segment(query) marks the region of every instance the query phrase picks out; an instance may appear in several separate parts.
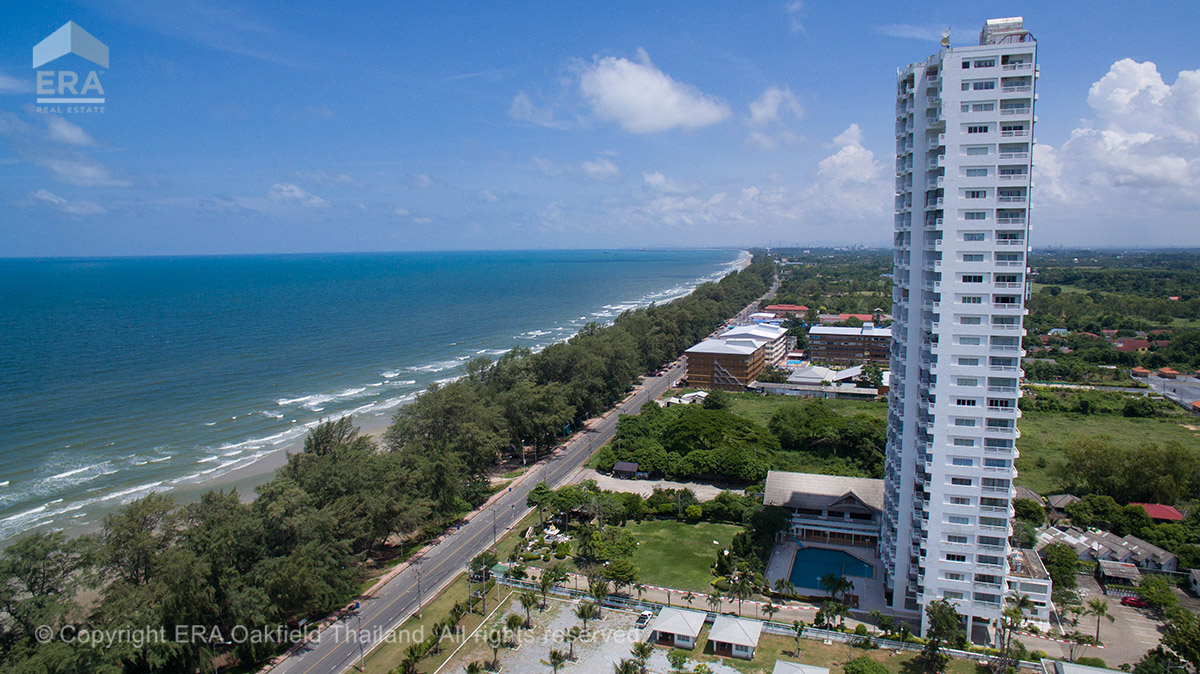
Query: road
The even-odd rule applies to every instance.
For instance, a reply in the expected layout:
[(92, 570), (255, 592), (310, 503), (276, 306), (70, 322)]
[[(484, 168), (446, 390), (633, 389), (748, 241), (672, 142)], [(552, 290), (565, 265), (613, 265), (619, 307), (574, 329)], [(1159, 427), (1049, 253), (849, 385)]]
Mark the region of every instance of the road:
[[(465, 569), (470, 560), (493, 545), (499, 537), (527, 513), (526, 496), (542, 480), (552, 488), (566, 484), (594, 450), (610, 440), (615, 433), (619, 414), (636, 414), (645, 402), (656, 399), (686, 373), (682, 361), (677, 361), (663, 375), (647, 377), (634, 393), (606, 416), (591, 420), (584, 429), (529, 474), (472, 516), (462, 527), (446, 536), (388, 583), (374, 596), (362, 601), (357, 615), (348, 615), (270, 670), (272, 674), (340, 674), (357, 667), (361, 652), (367, 652), (416, 611), (419, 601), (428, 601)], [(742, 310), (737, 318), (743, 320), (779, 287), (777, 279), (769, 292)]]
[(596, 419), (538, 467), (528, 478), (520, 481), (483, 509), (475, 513), (467, 523), (427, 551), (418, 562), (399, 574), (375, 596), (362, 602), (357, 616), (348, 616), (313, 640), (303, 649), (274, 667), (271, 674), (340, 674), (358, 665), (361, 640), (365, 652), (416, 611), (418, 599), (418, 573), (422, 598), (427, 601), (464, 570), (469, 561), (493, 545), (493, 541), (528, 512), (525, 502), (529, 492), (538, 482), (545, 481), (553, 488), (565, 484), (595, 450), (614, 436), (619, 415), (636, 413), (646, 401), (655, 399), (684, 374), (683, 365), (675, 365), (662, 376), (647, 377), (637, 391), (606, 417)]

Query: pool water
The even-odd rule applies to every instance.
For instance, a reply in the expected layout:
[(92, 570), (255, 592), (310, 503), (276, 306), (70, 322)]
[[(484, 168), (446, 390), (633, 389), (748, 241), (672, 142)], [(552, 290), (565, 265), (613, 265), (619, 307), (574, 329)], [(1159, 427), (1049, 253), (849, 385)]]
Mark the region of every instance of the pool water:
[(830, 574), (843, 575), (847, 577), (874, 578), (874, 570), (871, 565), (845, 552), (838, 550), (810, 547), (804, 547), (796, 551), (788, 579), (798, 588), (820, 589), (820, 578)]

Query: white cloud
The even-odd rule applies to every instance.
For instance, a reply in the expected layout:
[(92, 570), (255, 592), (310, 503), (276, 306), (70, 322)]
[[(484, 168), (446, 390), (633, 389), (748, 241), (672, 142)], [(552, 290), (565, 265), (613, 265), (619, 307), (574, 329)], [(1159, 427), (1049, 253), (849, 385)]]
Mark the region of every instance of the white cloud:
[(785, 11), (789, 18), (790, 28), (792, 32), (801, 33), (805, 32), (805, 27), (802, 20), (805, 13), (805, 8), (803, 0), (790, 0), (784, 7)]
[(297, 172), (295, 176), (309, 182), (332, 186), (350, 186), (358, 188), (364, 187), (360, 182), (348, 174), (328, 171), (321, 171), (319, 172)]
[(479, 192), (479, 197), (486, 202), (490, 203), (494, 203), (499, 201), (499, 197), (495, 193), (487, 189), (485, 189)]
[(424, 174), (416, 174), (411, 177), (411, 182), (415, 187), (424, 188), (432, 186), (434, 182), (430, 177)]
[(748, 142), (764, 150), (774, 149), (781, 142), (790, 142), (799, 139), (785, 124), (785, 119), (789, 117), (799, 120), (803, 118), (804, 110), (789, 88), (772, 87), (766, 89), (760, 97), (749, 104), (749, 115), (746, 122), (751, 128), (748, 137)]
[(643, 173), (643, 179), (645, 184), (652, 189), (660, 192), (669, 193), (683, 193), (692, 191), (697, 188), (693, 185), (684, 184), (666, 177), (662, 172), (653, 172), (651, 173)]
[(30, 195), (32, 199), (45, 204), (61, 212), (73, 215), (92, 215), (105, 213), (106, 209), (97, 203), (89, 201), (69, 201), (45, 189), (39, 189)]
[(432, 218), (426, 217), (415, 217), (411, 219), (414, 224), (423, 225), (431, 224), (433, 222)]
[(313, 207), (322, 208), (330, 206), (329, 202), (316, 195), (312, 194), (293, 184), (274, 184), (268, 191), (268, 197), (274, 200), (284, 202), (294, 202), (306, 207)]
[(639, 49), (637, 62), (619, 57), (598, 58), (581, 70), (579, 78), (581, 92), (599, 118), (616, 123), (629, 132), (641, 134), (655, 133), (678, 128), (689, 129), (700, 128), (721, 122), (731, 114), (729, 107), (718, 99), (703, 93), (696, 87), (676, 81), (653, 65), (644, 49)]
[(95, 141), (80, 127), (60, 117), (51, 115), (46, 118), (47, 132), (50, 139), (58, 142), (72, 145), (89, 147), (97, 145)]
[(56, 178), (74, 185), (87, 187), (104, 186), (117, 187), (130, 186), (130, 181), (116, 178), (110, 169), (99, 162), (85, 155), (79, 154), (66, 155), (44, 156), (35, 158), (35, 162), (51, 171)]
[(837, 152), (821, 160), (818, 165), (818, 175), (825, 182), (835, 185), (843, 185), (849, 182), (866, 183), (880, 175), (880, 165), (874, 158), (873, 152), (862, 146), (863, 135), (858, 124), (851, 124), (846, 130), (834, 138), (834, 145), (839, 148)]
[(585, 175), (594, 180), (601, 181), (609, 181), (617, 179), (620, 174), (618, 167), (605, 157), (600, 157), (594, 160), (585, 161), (580, 164), (579, 169)]
[(940, 41), (942, 28), (927, 26), (918, 26), (907, 24), (888, 24), (872, 26), (872, 31), (878, 34), (896, 38), (911, 39), (926, 41)]
[(13, 94), (28, 93), (34, 90), (32, 82), (20, 79), (0, 73), (0, 94)]
[(550, 128), (563, 129), (567, 126), (555, 118), (555, 114), (552, 108), (535, 105), (525, 92), (521, 91), (514, 98), (507, 113), (512, 119), (523, 122), (527, 122)]
[(403, 208), (398, 207), (394, 209), (395, 214), (399, 216), (404, 216), (409, 215), (409, 211)]

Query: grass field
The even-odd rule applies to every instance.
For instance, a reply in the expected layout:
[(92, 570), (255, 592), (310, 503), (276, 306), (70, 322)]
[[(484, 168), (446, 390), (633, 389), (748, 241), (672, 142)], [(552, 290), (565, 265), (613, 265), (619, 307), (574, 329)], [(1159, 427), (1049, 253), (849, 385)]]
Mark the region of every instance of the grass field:
[[(796, 639), (764, 633), (760, 638), (754, 660), (747, 661), (731, 658), (720, 658), (711, 654), (706, 642), (709, 628), (705, 627), (700, 636), (706, 654), (699, 649), (689, 652), (690, 662), (720, 662), (746, 674), (766, 674), (772, 672), (776, 659), (829, 668), (831, 674), (842, 674), (844, 664), (851, 654), (846, 644), (825, 644), (819, 641), (807, 639), (802, 640), (799, 654), (795, 653)], [(876, 649), (872, 650), (854, 649), (854, 657), (865, 655), (882, 664), (893, 674), (918, 674), (919, 670), (910, 664), (915, 654)], [(973, 674), (977, 671), (975, 663), (967, 660), (951, 659), (945, 671), (949, 674)]]
[[(787, 396), (766, 396), (749, 393), (732, 394), (733, 403), (731, 411), (737, 415), (752, 420), (765, 426), (779, 407), (804, 401), (809, 399)], [(862, 413), (881, 419), (886, 419), (887, 405), (886, 401), (868, 401), (829, 399), (822, 401), (832, 409), (843, 415)]]
[(1070, 442), (1105, 435), (1114, 446), (1127, 447), (1140, 447), (1150, 443), (1165, 444), (1176, 441), (1187, 447), (1196, 447), (1200, 442), (1200, 430), (1183, 425), (1195, 420), (1190, 417), (1142, 419), (1111, 415), (1081, 415), (1063, 412), (1041, 412), (1031, 411), (1024, 414), (1018, 425), (1022, 437), (1016, 442), (1022, 456), (1015, 462), (1019, 473), (1016, 483), (1030, 488), (1043, 495), (1058, 493), (1060, 484), (1056, 474), (1063, 464), (1062, 451)]
[[(638, 538), (639, 544), (632, 560), (639, 571), (640, 582), (691, 591), (701, 594), (710, 590), (711, 570), (718, 550), (731, 546), (733, 536), (742, 528), (734, 525), (700, 522), (695, 524), (669, 520), (648, 520), (638, 524), (631, 523), (626, 526)], [(720, 541), (720, 545), (713, 545), (714, 540)]]

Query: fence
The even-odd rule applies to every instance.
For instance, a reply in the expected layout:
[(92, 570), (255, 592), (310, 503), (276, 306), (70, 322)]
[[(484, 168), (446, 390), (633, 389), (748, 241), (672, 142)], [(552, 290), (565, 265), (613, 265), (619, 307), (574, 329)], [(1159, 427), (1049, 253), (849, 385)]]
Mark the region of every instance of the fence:
[[(913, 643), (805, 626), (800, 637), (805, 639), (857, 644), (868, 643), (875, 647), (888, 650), (918, 652), (924, 648), (921, 644)], [(638, 612), (645, 610), (657, 611), (663, 608), (664, 604), (609, 595), (603, 602), (604, 606)], [(763, 631), (772, 634), (795, 638), (795, 630), (792, 625), (774, 621), (762, 621)], [(943, 648), (942, 652), (954, 657), (987, 664), (993, 657), (982, 653)], [(500, 584), (536, 592), (541, 592), (535, 582), (504, 577), (497, 579)], [(570, 599), (591, 597), (586, 591), (564, 587), (554, 586), (548, 593)], [(1017, 666), (1027, 669), (1042, 671), (1040, 663), (1028, 661), (1019, 661)], [(716, 612), (706, 611), (706, 621), (711, 622), (718, 616)]]

